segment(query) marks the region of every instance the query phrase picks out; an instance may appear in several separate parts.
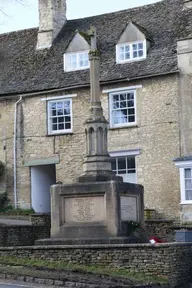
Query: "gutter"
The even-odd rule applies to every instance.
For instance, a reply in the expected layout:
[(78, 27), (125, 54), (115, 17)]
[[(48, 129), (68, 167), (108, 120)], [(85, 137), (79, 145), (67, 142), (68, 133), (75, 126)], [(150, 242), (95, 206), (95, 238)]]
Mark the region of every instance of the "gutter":
[(17, 208), (17, 110), (18, 104), (22, 101), (22, 97), (21, 95), (19, 99), (15, 104), (14, 121), (14, 206), (16, 210)]
[[(49, 94), (56, 92), (61, 92), (67, 90), (71, 90), (75, 89), (84, 88), (90, 87), (90, 83), (86, 83), (86, 84), (70, 86), (61, 88), (50, 89), (50, 90), (35, 91), (27, 93), (23, 93), (20, 92), (16, 94), (14, 93), (2, 95), (2, 97), (0, 94), (0, 101), (1, 99), (3, 100), (9, 98), (14, 98), (19, 96), (22, 94), (22, 97), (26, 97), (42, 95)], [(164, 73), (150, 74), (143, 76), (139, 76), (137, 77), (120, 79), (104, 81), (100, 81), (100, 85), (105, 85), (119, 83), (129, 81), (140, 80), (153, 77), (164, 76), (179, 73), (180, 71), (178, 68), (177, 70), (169, 72)]]

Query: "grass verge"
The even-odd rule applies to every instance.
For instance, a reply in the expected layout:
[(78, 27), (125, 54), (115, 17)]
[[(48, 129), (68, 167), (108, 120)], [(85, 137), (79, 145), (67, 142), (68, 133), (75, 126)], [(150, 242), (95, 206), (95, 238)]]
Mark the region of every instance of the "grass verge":
[(80, 265), (62, 262), (63, 261), (52, 261), (37, 259), (20, 258), (14, 257), (0, 257), (0, 264), (8, 265), (13, 266), (23, 266), (29, 269), (30, 267), (33, 268), (46, 271), (51, 270), (59, 273), (69, 271), (73, 272), (86, 273), (97, 275), (101, 275), (113, 277), (118, 277), (130, 280), (136, 283), (157, 283), (164, 284), (168, 282), (168, 278), (164, 276), (158, 275), (157, 276), (147, 275), (145, 273), (133, 272), (127, 269), (122, 267), (118, 269), (109, 267), (103, 267), (95, 265)]

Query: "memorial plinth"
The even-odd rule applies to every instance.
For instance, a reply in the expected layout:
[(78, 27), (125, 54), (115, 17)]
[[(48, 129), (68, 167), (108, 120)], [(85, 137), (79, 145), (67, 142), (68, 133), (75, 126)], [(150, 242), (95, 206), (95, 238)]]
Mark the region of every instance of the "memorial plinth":
[(105, 181), (107, 182), (78, 183), (66, 185), (55, 185), (51, 187), (51, 237), (56, 238), (74, 238), (78, 239), (87, 238), (95, 238), (118, 237), (127, 236), (127, 221), (133, 221), (143, 223), (144, 219), (143, 200), (143, 187), (139, 185), (115, 181)]

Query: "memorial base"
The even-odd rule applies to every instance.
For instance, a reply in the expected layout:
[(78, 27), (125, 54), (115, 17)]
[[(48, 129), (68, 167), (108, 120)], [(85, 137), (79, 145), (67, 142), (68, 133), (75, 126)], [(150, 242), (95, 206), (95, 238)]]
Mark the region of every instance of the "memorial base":
[(133, 235), (126, 237), (118, 237), (98, 238), (77, 238), (79, 239), (71, 238), (53, 238), (36, 240), (35, 243), (35, 245), (39, 246), (54, 245), (96, 245), (101, 244), (99, 245), (112, 244), (122, 244), (141, 243), (149, 243), (149, 240), (141, 235), (140, 236), (136, 235), (135, 236), (133, 232)]
[(133, 221), (143, 223), (144, 219), (143, 190), (143, 186), (139, 185), (115, 181), (109, 181), (107, 182), (79, 183), (64, 185), (55, 185), (51, 187), (51, 238), (74, 239), (83, 239), (87, 238), (92, 239), (104, 239), (112, 237), (125, 237), (128, 235), (127, 226), (128, 221)]

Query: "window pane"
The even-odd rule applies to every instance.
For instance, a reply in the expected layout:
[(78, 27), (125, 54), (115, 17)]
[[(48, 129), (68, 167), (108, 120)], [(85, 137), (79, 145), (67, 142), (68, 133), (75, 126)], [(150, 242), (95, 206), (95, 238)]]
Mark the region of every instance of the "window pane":
[(137, 52), (138, 51), (134, 51), (133, 54), (133, 58), (137, 58), (138, 57)]
[(128, 114), (130, 115), (134, 115), (135, 113), (135, 109), (133, 107), (132, 109), (128, 109)]
[(57, 124), (53, 124), (52, 126), (52, 130), (55, 130), (53, 131), (57, 130)]
[(135, 169), (135, 157), (128, 157), (127, 159), (127, 163), (128, 169)]
[(57, 118), (53, 118), (52, 121), (53, 124), (57, 123)]
[(143, 43), (138, 43), (138, 49), (141, 49), (142, 51), (143, 47)]
[(185, 170), (185, 178), (188, 179), (186, 178), (190, 179), (191, 177), (191, 170), (192, 169), (188, 168), (186, 169)]
[(130, 45), (126, 45), (125, 48), (125, 52), (130, 52)]
[(192, 190), (192, 180), (191, 179), (187, 179), (186, 181), (185, 179), (185, 189), (188, 190)]
[(50, 102), (49, 104), (49, 108), (52, 109), (56, 109), (56, 103), (54, 102)]
[(139, 50), (138, 53), (139, 57), (142, 57), (143, 55), (143, 50)]
[(71, 129), (71, 123), (65, 123), (65, 129)]
[(133, 51), (136, 51), (137, 49), (137, 44), (133, 44), (132, 47), (133, 47)]
[(63, 130), (64, 128), (64, 124), (59, 124), (59, 130)]
[(119, 101), (120, 99), (119, 100), (119, 95), (113, 95), (113, 101)]
[(125, 59), (130, 59), (130, 54), (131, 53), (127, 52), (125, 54)]
[(135, 122), (135, 116), (130, 116), (128, 117), (129, 121), (130, 122)]
[(128, 99), (129, 100), (133, 100), (134, 98), (134, 93), (127, 93)]
[(57, 115), (60, 116), (58, 115), (63, 115), (63, 109), (59, 109), (58, 111), (57, 109)]
[(122, 101), (126, 100), (127, 96), (126, 98), (126, 94), (120, 94), (120, 101)]
[(70, 116), (66, 116), (65, 118), (65, 122), (71, 122), (71, 117)]
[(134, 107), (134, 101), (133, 100), (129, 100), (128, 103), (128, 107)]
[(56, 116), (56, 110), (52, 110), (52, 111), (51, 115), (54, 116)]
[(127, 104), (126, 101), (121, 101), (120, 104), (120, 108), (126, 108)]
[(186, 200), (192, 200), (192, 190), (186, 190)]
[(64, 117), (59, 117), (58, 120), (59, 123), (63, 123), (64, 121)]
[(75, 54), (71, 54), (70, 57), (71, 55), (71, 60), (70, 58), (71, 62), (73, 62), (71, 61), (76, 62), (77, 55)]
[(128, 112), (128, 110), (126, 109), (122, 109), (121, 112), (122, 117), (123, 116), (127, 116)]
[(113, 109), (115, 109), (119, 108), (119, 102), (113, 102)]
[(121, 169), (126, 169), (126, 158), (118, 158), (118, 170), (120, 169), (123, 170)]
[(119, 52), (122, 54), (124, 54), (125, 47), (124, 46), (120, 46), (119, 48)]
[(59, 109), (63, 109), (63, 102), (57, 102), (56, 108)]
[(111, 160), (112, 168), (113, 171), (116, 171), (116, 158), (112, 158)]

